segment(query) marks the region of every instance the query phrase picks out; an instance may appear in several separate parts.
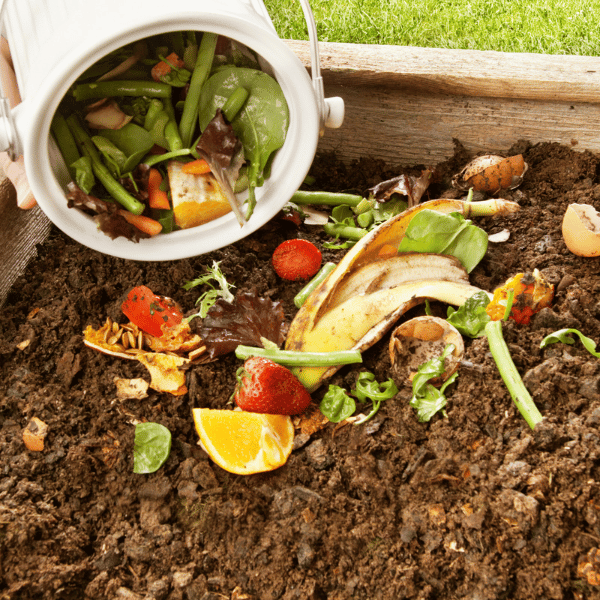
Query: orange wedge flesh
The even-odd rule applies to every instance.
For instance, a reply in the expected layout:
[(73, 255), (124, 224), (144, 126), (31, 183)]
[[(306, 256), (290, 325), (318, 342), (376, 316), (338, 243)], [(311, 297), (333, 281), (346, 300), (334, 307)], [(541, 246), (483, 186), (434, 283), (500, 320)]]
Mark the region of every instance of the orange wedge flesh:
[(292, 450), (294, 435), (293, 423), (289, 416), (264, 414), (230, 410), (221, 410), (202, 408), (195, 408), (192, 413), (202, 446), (216, 464), (232, 473), (245, 475), (273, 470), (285, 464)]

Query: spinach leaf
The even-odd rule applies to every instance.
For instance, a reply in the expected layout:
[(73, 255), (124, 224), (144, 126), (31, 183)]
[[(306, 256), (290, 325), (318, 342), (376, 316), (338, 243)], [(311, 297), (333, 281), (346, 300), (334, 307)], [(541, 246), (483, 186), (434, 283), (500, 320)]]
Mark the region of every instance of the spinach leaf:
[(134, 123), (130, 123), (117, 130), (102, 130), (101, 136), (107, 139), (123, 152), (126, 158), (122, 166), (122, 172), (125, 173), (132, 171), (153, 146), (154, 142), (150, 133), (142, 127)]
[(231, 123), (236, 134), (242, 143), (246, 160), (249, 164), (248, 169), (248, 203), (246, 219), (252, 214), (256, 202), (255, 188), (261, 186), (268, 171), (273, 153), (284, 144), (289, 122), (289, 110), (284, 94), (276, 80), (260, 70), (232, 66), (220, 67), (208, 80), (203, 87), (200, 98), (199, 119), (200, 127), (202, 131), (215, 116), (217, 109), (221, 109), (235, 90), (241, 87), (248, 91), (249, 95), (243, 107), (237, 114)]
[(70, 165), (70, 168), (75, 171), (75, 181), (78, 187), (87, 194), (91, 194), (92, 189), (95, 184), (95, 178), (92, 167), (92, 159), (88, 156), (82, 156)]
[(456, 310), (449, 306), (448, 311), (447, 321), (451, 324), (462, 334), (473, 338), (485, 336), (484, 327), (491, 320), (485, 309), (490, 301), (488, 293), (481, 291), (468, 298), (463, 305)]
[(135, 426), (134, 448), (134, 473), (143, 474), (153, 473), (159, 469), (166, 461), (170, 453), (171, 447), (171, 433), (167, 428), (160, 424), (149, 422), (139, 423)]
[(471, 272), (481, 260), (487, 251), (488, 237), (486, 232), (473, 224), (457, 212), (445, 214), (429, 209), (423, 209), (412, 218), (398, 249), (399, 252), (410, 252), (431, 253), (451, 255), (459, 259), (467, 271)]

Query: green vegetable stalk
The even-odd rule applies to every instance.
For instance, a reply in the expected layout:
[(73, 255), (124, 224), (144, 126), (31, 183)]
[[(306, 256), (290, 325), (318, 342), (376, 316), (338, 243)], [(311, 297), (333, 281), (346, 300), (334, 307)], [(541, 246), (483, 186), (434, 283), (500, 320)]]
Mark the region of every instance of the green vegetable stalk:
[(110, 195), (126, 209), (132, 213), (138, 215), (144, 211), (145, 205), (131, 195), (111, 174), (109, 170), (104, 164), (91, 138), (79, 123), (76, 115), (71, 115), (67, 120), (68, 125), (83, 154), (91, 159), (94, 174), (106, 189)]
[(235, 352), (237, 358), (244, 360), (252, 356), (260, 356), (282, 365), (295, 367), (308, 366), (320, 367), (342, 365), (362, 362), (362, 356), (359, 350), (353, 350), (330, 352), (312, 352), (290, 351), (282, 350), (275, 348), (261, 348), (242, 345), (238, 345)]
[(202, 36), (195, 65), (191, 77), (188, 92), (184, 104), (182, 116), (179, 125), (179, 131), (184, 147), (190, 147), (197, 121), (199, 108), (199, 104), (201, 92), (212, 66), (216, 44), (218, 38), (217, 34), (205, 32)]
[(85, 101), (97, 98), (118, 97), (125, 96), (129, 97), (144, 96), (158, 98), (170, 98), (172, 89), (170, 85), (163, 83), (140, 81), (119, 81), (106, 81), (91, 83), (82, 83), (75, 86), (73, 94), (76, 101)]
[(327, 205), (331, 206), (346, 205), (353, 207), (357, 206), (364, 200), (363, 196), (351, 194), (317, 191), (306, 191), (298, 190), (289, 201), (298, 205)]
[(485, 327), (484, 331), (489, 343), (490, 350), (503, 380), (513, 400), (519, 411), (525, 419), (532, 430), (543, 418), (533, 401), (520, 376), (515, 366), (505, 341), (502, 334), (502, 321), (490, 321)]
[(297, 308), (301, 307), (309, 296), (327, 277), (335, 268), (337, 264), (330, 262), (328, 262), (323, 265), (319, 271), (300, 291), (294, 298), (294, 303)]
[[(463, 334), (472, 337), (487, 336), (489, 347), (500, 374), (517, 408), (532, 429), (544, 419), (534, 403), (515, 366), (503, 337), (502, 328), (502, 321), (492, 321), (484, 308), (490, 303), (489, 296), (484, 292), (480, 292), (467, 300), (464, 305), (455, 311), (449, 307), (449, 315), (447, 320)], [(510, 303), (506, 314), (510, 314)]]

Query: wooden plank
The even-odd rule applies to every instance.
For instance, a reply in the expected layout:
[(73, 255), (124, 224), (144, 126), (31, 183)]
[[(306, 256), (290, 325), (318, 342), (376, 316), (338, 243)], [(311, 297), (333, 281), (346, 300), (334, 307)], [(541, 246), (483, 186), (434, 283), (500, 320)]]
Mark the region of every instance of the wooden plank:
[[(506, 152), (517, 140), (526, 139), (534, 143), (545, 141), (571, 145), (576, 148), (600, 152), (600, 58), (516, 54), (322, 43), (320, 47), (322, 72), (326, 96), (341, 96), (346, 106), (344, 123), (339, 130), (326, 130), (319, 144), (319, 151), (335, 150), (343, 161), (349, 162), (362, 156), (380, 158), (393, 165), (432, 165), (452, 156), (455, 138), (471, 151)], [(310, 58), (307, 42), (287, 41), (308, 69)]]
[[(319, 43), (321, 66), (325, 83), (333, 85), (402, 87), (417, 92), (437, 94), (575, 102), (597, 102), (600, 89), (600, 57), (506, 53), (486, 51), (456, 50), (394, 46)], [(305, 65), (310, 65), (310, 52), (308, 42), (286, 40), (286, 44), (296, 53)]]

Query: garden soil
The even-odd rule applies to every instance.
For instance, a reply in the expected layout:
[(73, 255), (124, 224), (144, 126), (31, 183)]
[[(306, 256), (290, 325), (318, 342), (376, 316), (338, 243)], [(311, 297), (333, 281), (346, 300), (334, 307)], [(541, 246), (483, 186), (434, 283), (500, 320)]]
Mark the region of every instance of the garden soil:
[[(248, 476), (233, 475), (216, 466), (199, 445), (191, 413), (195, 407), (228, 408), (241, 361), (231, 354), (187, 370), (188, 394), (178, 396), (152, 391), (142, 400), (118, 400), (114, 378), (150, 378), (142, 364), (102, 354), (83, 345), (82, 333), (88, 324), (99, 328), (107, 317), (126, 323), (119, 307), (131, 286), (144, 284), (192, 312), (200, 291), (181, 288), (217, 261), (237, 293), (254, 291), (282, 304), (288, 325), (296, 313), (293, 299), (304, 283), (281, 281), (270, 264), (271, 253), (285, 238), (308, 238), (322, 249), (324, 261), (338, 262), (345, 252), (323, 247), (329, 239), (321, 226), (296, 226), (278, 217), (238, 243), (196, 258), (158, 263), (134, 262), (99, 254), (72, 241), (55, 229), (9, 294), (0, 319), (0, 599), (242, 600), (453, 599), (579, 599), (600, 597), (600, 361), (578, 342), (539, 349), (543, 337), (560, 328), (576, 328), (596, 341), (600, 341), (600, 259), (576, 257), (566, 249), (560, 226), (568, 203), (600, 204), (600, 156), (560, 145), (519, 143), (506, 154), (523, 153), (529, 167), (521, 187), (503, 195), (522, 206), (516, 215), (476, 220), (489, 234), (509, 230), (509, 240), (489, 244), (487, 255), (469, 276), (472, 284), (490, 291), (517, 273), (538, 269), (555, 288), (554, 302), (525, 326), (508, 321), (503, 332), (514, 362), (545, 420), (532, 431), (514, 405), (494, 363), (485, 338), (467, 339), (464, 360), (455, 383), (447, 389), (447, 411), (422, 424), (409, 404), (412, 389), (404, 386), (366, 425), (330, 424), (310, 435), (298, 434), (289, 461), (276, 471)], [(315, 160), (313, 189), (365, 193), (369, 187), (402, 173), (419, 173), (421, 167), (401, 170), (367, 158), (345, 166), (328, 153)], [(172, 453), (155, 474), (133, 473), (134, 423), (144, 421), (161, 423), (172, 432)], [(359, 370), (371, 370), (380, 382), (390, 377), (389, 334), (365, 353), (363, 365), (345, 366), (329, 382), (351, 390)], [(471, 158), (457, 141), (454, 156), (438, 168), (425, 197), (458, 197), (449, 180)], [(42, 451), (29, 451), (24, 444), (23, 431), (34, 416), (49, 426)], [(443, 316), (446, 308), (433, 301), (430, 310)], [(312, 393), (316, 407), (327, 386)], [(403, 318), (424, 313), (421, 306)]]

